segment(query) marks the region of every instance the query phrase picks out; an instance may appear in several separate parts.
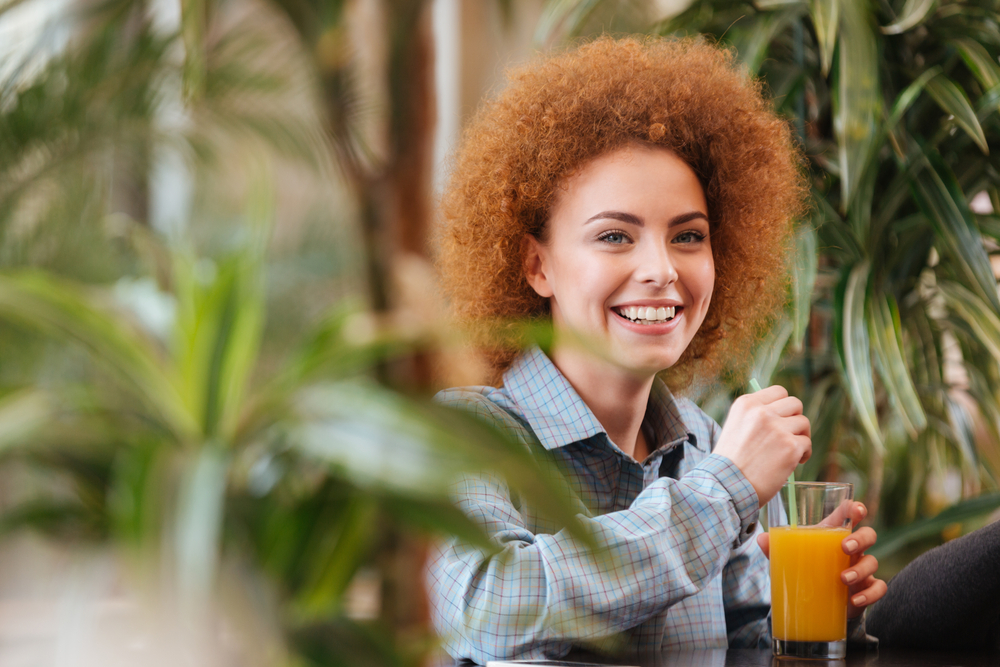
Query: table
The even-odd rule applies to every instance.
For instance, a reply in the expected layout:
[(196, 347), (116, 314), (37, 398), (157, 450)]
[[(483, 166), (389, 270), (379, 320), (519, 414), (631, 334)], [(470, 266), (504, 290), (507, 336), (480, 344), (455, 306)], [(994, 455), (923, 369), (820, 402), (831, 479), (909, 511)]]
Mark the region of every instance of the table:
[[(846, 660), (823, 661), (819, 660), (775, 659), (769, 649), (751, 650), (708, 650), (677, 652), (666, 652), (651, 659), (640, 662), (626, 662), (617, 664), (631, 664), (640, 667), (997, 667), (1000, 663), (1000, 654), (992, 654), (905, 650), (889, 650), (884, 648), (876, 651), (849, 651)], [(438, 663), (434, 663), (434, 667), (471, 667), (474, 663), (463, 661), (458, 662), (444, 659)], [(579, 661), (600, 661), (589, 656)]]

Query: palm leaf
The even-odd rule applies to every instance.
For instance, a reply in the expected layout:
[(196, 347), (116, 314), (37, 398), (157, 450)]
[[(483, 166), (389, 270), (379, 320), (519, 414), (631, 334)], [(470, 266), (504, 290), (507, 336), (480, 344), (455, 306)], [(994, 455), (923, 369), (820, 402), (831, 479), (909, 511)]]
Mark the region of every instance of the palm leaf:
[(880, 117), (881, 100), (879, 91), (878, 50), (871, 24), (870, 13), (865, 2), (847, 2), (841, 7), (842, 15), (836, 91), (833, 100), (834, 126), (838, 141), (841, 188), (841, 209), (846, 212), (871, 161), (876, 130), (875, 119)]
[(803, 225), (796, 237), (796, 253), (792, 276), (793, 308), (792, 320), (793, 328), (791, 339), (794, 349), (801, 349), (802, 344), (811, 313), (812, 296), (816, 278), (818, 261), (817, 252), (817, 233), (810, 225)]
[(954, 117), (954, 122), (967, 133), (985, 154), (989, 153), (986, 137), (978, 119), (976, 113), (964, 92), (960, 87), (942, 73), (926, 82), (925, 88), (930, 95), (946, 113)]
[(950, 281), (939, 281), (939, 289), (945, 298), (948, 308), (966, 323), (974, 333), (978, 342), (987, 349), (996, 361), (1000, 364), (1000, 318), (992, 306), (960, 284)]
[(969, 38), (958, 38), (950, 43), (958, 50), (969, 69), (980, 83), (985, 91), (1000, 85), (1000, 66), (983, 45)]
[(837, 331), (846, 386), (859, 420), (870, 441), (880, 454), (884, 454), (884, 446), (878, 423), (874, 390), (874, 378), (871, 360), (871, 347), (865, 315), (870, 267), (866, 260), (854, 266), (846, 276), (839, 298), (840, 304), (841, 323)]
[(821, 72), (824, 77), (829, 74), (836, 45), (839, 22), (840, 0), (810, 0), (809, 7), (810, 13), (815, 30), (820, 53)]
[(947, 528), (955, 524), (973, 520), (986, 516), (1000, 507), (1000, 493), (992, 493), (961, 501), (947, 508), (934, 517), (918, 520), (901, 527), (881, 532), (877, 543), (866, 552), (881, 560), (915, 542), (940, 535)]
[(49, 334), (81, 344), (100, 363), (108, 367), (135, 389), (149, 410), (180, 440), (189, 440), (198, 430), (179, 393), (172, 373), (162, 360), (154, 345), (136, 330), (126, 327), (114, 316), (93, 306), (90, 299), (75, 286), (35, 271), (12, 274), (0, 275), (0, 316), (15, 319)]
[(909, 178), (915, 201), (933, 226), (942, 244), (942, 249), (966, 284), (1000, 312), (1000, 301), (989, 258), (982, 244), (981, 235), (953, 176), (936, 153), (916, 150), (909, 160), (913, 167)]
[(934, 8), (937, 4), (937, 0), (907, 0), (902, 10), (896, 20), (891, 24), (880, 29), (884, 34), (891, 35), (899, 34), (908, 30), (920, 24)]
[(898, 309), (892, 295), (875, 292), (868, 303), (868, 328), (885, 385), (897, 406), (905, 427), (911, 438), (916, 438), (918, 433), (926, 427), (927, 422), (926, 417), (908, 370), (903, 350), (902, 334)]

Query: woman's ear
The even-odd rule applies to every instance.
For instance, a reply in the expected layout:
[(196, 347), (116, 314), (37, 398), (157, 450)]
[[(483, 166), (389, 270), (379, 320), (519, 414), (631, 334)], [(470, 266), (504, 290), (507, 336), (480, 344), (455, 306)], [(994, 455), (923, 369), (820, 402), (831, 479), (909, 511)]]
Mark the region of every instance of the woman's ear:
[(530, 286), (543, 298), (551, 298), (553, 294), (547, 275), (547, 260), (544, 246), (533, 234), (526, 234), (522, 239), (522, 254), (524, 258), (524, 274)]

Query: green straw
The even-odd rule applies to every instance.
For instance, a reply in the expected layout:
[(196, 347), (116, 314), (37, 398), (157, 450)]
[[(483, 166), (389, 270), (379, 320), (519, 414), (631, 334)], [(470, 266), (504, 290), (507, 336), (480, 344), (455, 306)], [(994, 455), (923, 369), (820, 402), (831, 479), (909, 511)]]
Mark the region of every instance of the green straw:
[[(789, 521), (792, 528), (797, 528), (797, 506), (794, 487), (795, 481), (794, 469), (787, 480), (790, 485), (788, 497), (789, 505)], [(751, 378), (749, 382), (750, 388), (753, 392), (757, 392), (762, 389), (755, 378)]]

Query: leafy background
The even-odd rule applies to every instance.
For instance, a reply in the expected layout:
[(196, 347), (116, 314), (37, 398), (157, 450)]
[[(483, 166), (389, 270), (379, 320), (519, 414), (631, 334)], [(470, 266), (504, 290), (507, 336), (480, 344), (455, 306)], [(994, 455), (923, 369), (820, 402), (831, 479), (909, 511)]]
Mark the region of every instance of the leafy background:
[[(23, 659), (39, 663), (128, 661), (421, 665), (433, 647), (419, 581), (428, 535), (453, 534), (484, 540), (444, 496), (448, 478), (464, 470), (497, 465), (541, 506), (568, 521), (568, 505), (539, 468), (499, 434), (428, 401), (435, 387), (473, 382), (478, 365), (458, 334), (445, 328), (426, 256), (433, 211), (435, 115), (433, 13), (443, 6), (420, 0), (87, 0), (5, 0), (0, 9), (0, 148), (0, 611)], [(814, 206), (799, 228), (787, 311), (757, 355), (756, 377), (782, 383), (803, 400), (814, 427), (814, 455), (799, 477), (852, 480), (872, 511), (884, 573), (891, 574), (926, 548), (984, 524), (1000, 506), (1000, 301), (997, 296), (1000, 108), (1000, 11), (994, 1), (894, 0), (706, 0), (649, 3), (624, 0), (512, 0), (454, 5), (464, 44), (458, 71), (481, 81), (465, 87), (464, 117), (501, 67), (484, 44), (505, 43), (506, 62), (601, 31), (698, 34), (732, 47), (795, 127), (810, 169)], [(717, 384), (696, 398), (720, 420), (740, 388)]]

